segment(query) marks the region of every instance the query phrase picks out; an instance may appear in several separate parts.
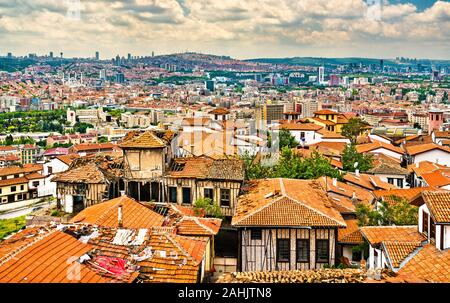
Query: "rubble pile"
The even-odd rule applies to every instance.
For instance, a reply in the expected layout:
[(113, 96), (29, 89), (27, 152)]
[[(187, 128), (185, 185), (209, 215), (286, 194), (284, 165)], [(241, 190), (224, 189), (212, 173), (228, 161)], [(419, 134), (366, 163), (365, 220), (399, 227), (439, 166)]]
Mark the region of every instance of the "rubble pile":
[(346, 269), (330, 269), (308, 270), (280, 271), (247, 272), (236, 272), (222, 275), (217, 281), (217, 283), (363, 283), (367, 277), (365, 270), (348, 268)]

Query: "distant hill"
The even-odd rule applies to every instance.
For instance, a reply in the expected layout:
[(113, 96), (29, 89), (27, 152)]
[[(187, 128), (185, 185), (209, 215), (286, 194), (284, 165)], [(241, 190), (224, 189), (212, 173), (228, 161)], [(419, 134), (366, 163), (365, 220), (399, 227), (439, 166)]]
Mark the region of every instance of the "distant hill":
[(23, 70), (27, 67), (31, 65), (36, 63), (36, 61), (31, 59), (26, 59), (6, 58), (0, 58), (0, 71), (14, 72)]
[[(290, 58), (261, 58), (244, 60), (250, 62), (255, 62), (271, 64), (286, 65), (314, 66), (319, 66), (323, 65), (328, 66), (333, 66), (353, 64), (359, 64), (361, 63), (366, 66), (372, 64), (379, 65), (381, 59), (369, 58), (360, 58), (356, 57), (342, 58), (331, 58), (309, 57), (294, 57)], [(407, 60), (400, 62), (390, 59), (383, 59), (385, 65), (405, 65), (418, 64), (429, 65), (433, 64), (440, 65), (450, 65), (450, 60), (431, 60), (427, 59)]]

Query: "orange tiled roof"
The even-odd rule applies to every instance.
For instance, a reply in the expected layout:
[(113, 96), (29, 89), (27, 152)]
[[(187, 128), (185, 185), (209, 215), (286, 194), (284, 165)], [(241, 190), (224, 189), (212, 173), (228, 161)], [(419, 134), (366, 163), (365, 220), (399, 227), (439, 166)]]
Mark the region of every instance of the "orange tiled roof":
[(154, 132), (150, 131), (147, 131), (142, 134), (135, 136), (134, 137), (123, 142), (119, 145), (119, 147), (124, 148), (163, 148), (167, 146), (167, 142), (157, 136)]
[(422, 174), (422, 177), (430, 187), (438, 187), (445, 186), (450, 184), (450, 172), (446, 173), (442, 171), (434, 171), (434, 172)]
[(421, 242), (403, 242), (387, 241), (383, 241), (384, 250), (386, 253), (389, 261), (394, 268), (399, 268), (402, 262), (412, 253), (416, 250), (421, 247)]
[[(14, 251), (12, 255), (6, 256), (0, 259), (0, 282), (7, 283), (94, 283), (114, 282), (114, 279), (102, 276), (82, 263), (78, 263), (78, 259), (92, 249), (91, 245), (80, 242), (74, 236), (55, 230), (41, 237), (36, 239), (36, 242), (31, 242)], [(78, 278), (73, 272), (73, 277), (68, 274), (74, 265), (79, 266), (80, 269)]]
[(418, 232), (418, 226), (365, 226), (360, 228), (362, 234), (372, 246), (375, 246), (381, 244), (381, 242), (389, 241), (390, 242), (421, 242), (425, 240), (425, 237)]
[(177, 230), (177, 234), (182, 235), (190, 235), (207, 236), (216, 235), (219, 231), (221, 225), (222, 219), (207, 218), (203, 218), (187, 216), (183, 216), (176, 224)]
[(78, 223), (86, 223), (104, 227), (117, 228), (118, 226), (118, 209), (119, 205), (122, 205), (122, 212), (123, 216), (122, 220), (123, 228), (133, 228), (137, 229), (142, 228), (148, 228), (162, 226), (164, 219), (164, 217), (131, 198), (126, 196), (122, 196), (117, 198), (88, 207), (72, 218), (71, 222)]
[(421, 193), (425, 202), (433, 217), (437, 223), (450, 223), (450, 191), (425, 191)]
[(419, 154), (433, 150), (437, 149), (450, 153), (450, 148), (433, 143), (430, 143), (426, 144), (421, 144), (417, 145), (409, 146), (406, 147), (406, 150), (409, 155), (415, 155)]
[(28, 183), (28, 179), (24, 177), (20, 177), (18, 178), (13, 178), (4, 180), (0, 180), (0, 187), (14, 185)]
[(54, 182), (81, 183), (100, 183), (104, 182), (105, 178), (103, 173), (95, 163), (91, 162), (85, 164), (78, 167), (71, 168), (68, 170), (54, 175), (56, 176), (51, 180)]
[(78, 154), (70, 154), (66, 155), (62, 155), (55, 157), (58, 159), (62, 162), (66, 164), (66, 165), (70, 165), (73, 161), (74, 160), (80, 157)]
[(441, 251), (436, 248), (434, 243), (423, 245), (425, 246), (421, 250), (398, 271), (398, 274), (408, 275), (430, 282), (450, 282), (450, 250)]
[(228, 109), (224, 108), (217, 108), (209, 112), (209, 114), (226, 115), (230, 113), (230, 111)]
[(158, 234), (153, 232), (147, 244), (154, 252), (149, 259), (138, 262), (140, 269), (140, 277), (141, 277), (150, 282), (165, 283), (194, 283), (197, 281), (197, 277), (199, 266), (196, 259), (193, 258), (188, 252), (192, 243), (183, 242), (182, 240), (189, 241), (189, 239), (184, 238), (179, 242), (175, 239), (181, 239), (180, 236), (172, 235), (165, 233)]
[(342, 229), (338, 229), (338, 242), (348, 244), (358, 244), (363, 243), (363, 239), (361, 233), (357, 224), (357, 220), (355, 219), (351, 219), (349, 220), (345, 220), (347, 227)]
[(321, 110), (314, 112), (314, 115), (336, 115), (339, 113), (331, 110), (324, 109), (326, 110)]
[(363, 153), (373, 151), (382, 148), (392, 151), (399, 154), (404, 154), (404, 151), (399, 147), (393, 146), (395, 145), (385, 143), (380, 141), (373, 141), (375, 142), (365, 144), (361, 144), (356, 146), (356, 149), (358, 153)]
[(184, 163), (179, 163), (180, 166), (176, 165), (168, 175), (175, 178), (188, 178), (207, 179), (229, 180), (244, 181), (244, 171), (243, 162), (238, 159), (214, 159), (207, 157), (190, 157), (183, 160)]
[(355, 174), (351, 173), (346, 173), (343, 177), (346, 182), (349, 183), (356, 184), (354, 185), (360, 186), (369, 190), (375, 190), (380, 188), (383, 189), (394, 189), (398, 187), (383, 181), (378, 177), (373, 175), (365, 174), (359, 174), (359, 177)]
[(237, 226), (328, 226), (345, 227), (345, 222), (337, 210), (332, 206), (332, 202), (321, 186), (317, 181), (304, 180), (284, 179), (274, 179), (256, 180), (252, 181), (249, 192), (239, 197), (235, 214), (232, 220), (232, 225)]
[[(356, 199), (368, 205), (370, 205), (374, 199), (372, 192), (368, 190), (352, 184), (347, 184), (336, 180), (336, 186), (334, 186), (332, 178), (327, 178), (323, 177), (318, 179), (322, 186), (327, 189), (327, 191), (338, 195), (350, 198), (356, 197)], [(327, 185), (325, 185), (325, 180), (327, 181)]]

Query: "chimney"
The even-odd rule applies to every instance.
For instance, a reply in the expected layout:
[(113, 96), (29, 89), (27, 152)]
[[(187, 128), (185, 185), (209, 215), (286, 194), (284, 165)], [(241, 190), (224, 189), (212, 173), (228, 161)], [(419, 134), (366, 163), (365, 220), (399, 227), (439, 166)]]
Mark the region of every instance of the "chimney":
[(336, 187), (337, 187), (337, 179), (335, 178), (333, 178), (332, 181), (333, 186)]
[(120, 228), (123, 227), (123, 211), (121, 203), (118, 208), (118, 225)]
[(355, 170), (355, 174), (358, 178), (360, 176), (359, 171), (359, 169), (357, 169)]

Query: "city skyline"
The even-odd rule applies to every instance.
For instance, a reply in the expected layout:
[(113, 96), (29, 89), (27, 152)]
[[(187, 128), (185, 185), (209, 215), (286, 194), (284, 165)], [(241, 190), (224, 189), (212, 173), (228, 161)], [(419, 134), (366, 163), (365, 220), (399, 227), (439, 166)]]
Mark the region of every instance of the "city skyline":
[(327, 1), (276, 1), (268, 0), (251, 3), (183, 0), (151, 1), (142, 0), (128, 1), (110, 1), (74, 0), (60, 1), (46, 0), (32, 1), (24, 0), (0, 3), (0, 33), (3, 41), (0, 53), (11, 52), (15, 55), (26, 55), (31, 52), (47, 54), (52, 50), (56, 57), (62, 51), (65, 57), (94, 57), (96, 51), (100, 52), (100, 59), (109, 59), (118, 54), (125, 56), (129, 53), (139, 56), (149, 55), (154, 51), (156, 55), (178, 53), (188, 51), (229, 56), (235, 59), (297, 57), (337, 57), (391, 58), (402, 57), (440, 59), (450, 59), (450, 43), (447, 38), (450, 33), (450, 1), (381, 1), (377, 0)]

